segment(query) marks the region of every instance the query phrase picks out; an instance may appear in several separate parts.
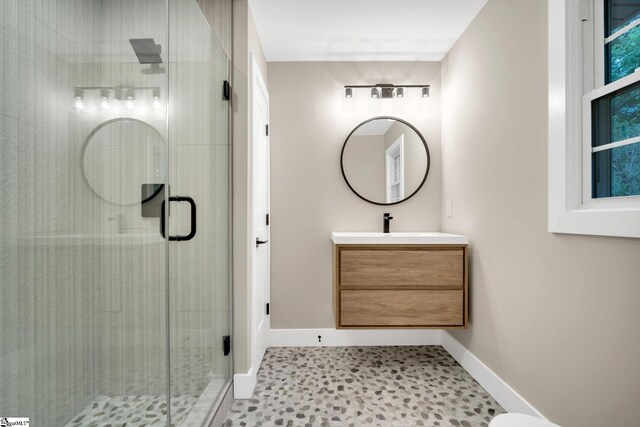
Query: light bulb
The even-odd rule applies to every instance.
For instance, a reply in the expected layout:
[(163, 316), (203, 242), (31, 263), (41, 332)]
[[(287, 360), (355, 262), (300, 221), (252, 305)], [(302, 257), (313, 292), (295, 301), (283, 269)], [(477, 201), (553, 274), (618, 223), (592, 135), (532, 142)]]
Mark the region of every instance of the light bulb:
[(154, 102), (153, 100), (152, 106), (153, 110), (159, 110), (161, 105), (160, 102), (160, 89), (153, 89), (153, 96)]
[(429, 94), (430, 88), (428, 87), (423, 87), (421, 91), (422, 93), (422, 97), (425, 98), (429, 97), (430, 93)]
[(82, 99), (83, 98), (76, 98), (76, 99), (74, 102), (74, 107), (76, 111), (80, 111), (84, 109), (84, 103)]
[(99, 107), (100, 105), (100, 110), (105, 111), (109, 109), (109, 94), (107, 90), (105, 89), (101, 89), (100, 92), (100, 100)]
[(349, 87), (345, 88), (345, 97), (348, 98), (352, 98), (353, 94), (353, 89)]
[(83, 90), (77, 89), (74, 92), (74, 96), (75, 100), (74, 103), (74, 107), (76, 111), (80, 111), (84, 109), (84, 105), (83, 98), (84, 93)]
[(130, 111), (134, 108), (134, 104), (133, 100), (135, 99), (135, 93), (133, 88), (129, 88), (127, 92), (126, 100), (125, 104), (125, 108)]
[(404, 88), (400, 87), (396, 88), (396, 97), (399, 98), (403, 98), (404, 94)]
[(376, 87), (372, 88), (371, 89), (371, 98), (377, 99), (380, 98), (380, 89)]

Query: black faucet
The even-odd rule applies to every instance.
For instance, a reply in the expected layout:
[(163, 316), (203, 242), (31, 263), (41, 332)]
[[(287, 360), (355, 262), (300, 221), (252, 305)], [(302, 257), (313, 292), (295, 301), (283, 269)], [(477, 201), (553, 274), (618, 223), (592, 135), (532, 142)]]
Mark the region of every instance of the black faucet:
[(390, 216), (392, 214), (388, 213), (384, 213), (383, 216), (384, 232), (385, 234), (389, 234), (391, 232), (389, 231), (390, 221), (394, 218)]

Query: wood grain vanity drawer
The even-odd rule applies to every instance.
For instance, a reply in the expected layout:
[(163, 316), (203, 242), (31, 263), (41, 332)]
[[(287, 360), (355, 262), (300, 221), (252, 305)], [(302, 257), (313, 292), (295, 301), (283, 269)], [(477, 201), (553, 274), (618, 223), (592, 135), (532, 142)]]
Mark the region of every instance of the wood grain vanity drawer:
[(340, 254), (340, 286), (344, 289), (402, 287), (406, 289), (418, 289), (422, 288), (441, 289), (462, 289), (464, 281), (464, 254), (463, 249), (427, 249), (413, 250), (406, 248), (400, 248), (396, 250), (370, 248), (361, 248), (357, 249), (343, 249)]
[(464, 326), (464, 295), (463, 290), (342, 290), (340, 296), (340, 325), (344, 327), (371, 326), (420, 326), (429, 325), (433, 327), (444, 326)]

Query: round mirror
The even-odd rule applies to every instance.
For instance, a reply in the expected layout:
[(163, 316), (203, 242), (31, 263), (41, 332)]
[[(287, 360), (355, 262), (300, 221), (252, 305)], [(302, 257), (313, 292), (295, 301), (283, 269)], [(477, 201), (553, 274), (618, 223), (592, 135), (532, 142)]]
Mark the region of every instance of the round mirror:
[(82, 169), (85, 181), (90, 189), (101, 199), (117, 205), (129, 205), (140, 204), (145, 196), (144, 192), (151, 188), (160, 188), (165, 181), (165, 141), (155, 128), (143, 121), (131, 118), (118, 118), (102, 123), (91, 132), (85, 141), (82, 152)]
[(347, 184), (352, 191), (365, 201), (379, 205), (391, 205), (403, 202), (417, 193), (425, 182), (430, 168), (430, 155), (425, 139), (415, 127), (406, 121), (392, 117), (376, 117), (359, 124), (348, 136), (342, 148), (341, 161), (342, 173)]

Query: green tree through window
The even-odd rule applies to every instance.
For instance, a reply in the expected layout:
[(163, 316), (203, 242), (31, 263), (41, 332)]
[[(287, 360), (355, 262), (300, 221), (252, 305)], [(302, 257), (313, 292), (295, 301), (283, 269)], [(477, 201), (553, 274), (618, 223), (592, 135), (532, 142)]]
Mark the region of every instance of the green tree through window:
[[(640, 195), (640, 142), (628, 145), (601, 151), (593, 154), (594, 177), (593, 198)], [(632, 85), (631, 90), (622, 90), (594, 101), (594, 109), (598, 109), (599, 114), (594, 115), (594, 137), (592, 143), (594, 147), (640, 136), (640, 86)], [(640, 66), (640, 26), (636, 26), (605, 45), (606, 59), (606, 84), (614, 82), (635, 72)], [(614, 2), (607, 0), (605, 5), (608, 17), (606, 32), (608, 36), (640, 18), (640, 3), (636, 1), (620, 1)]]

